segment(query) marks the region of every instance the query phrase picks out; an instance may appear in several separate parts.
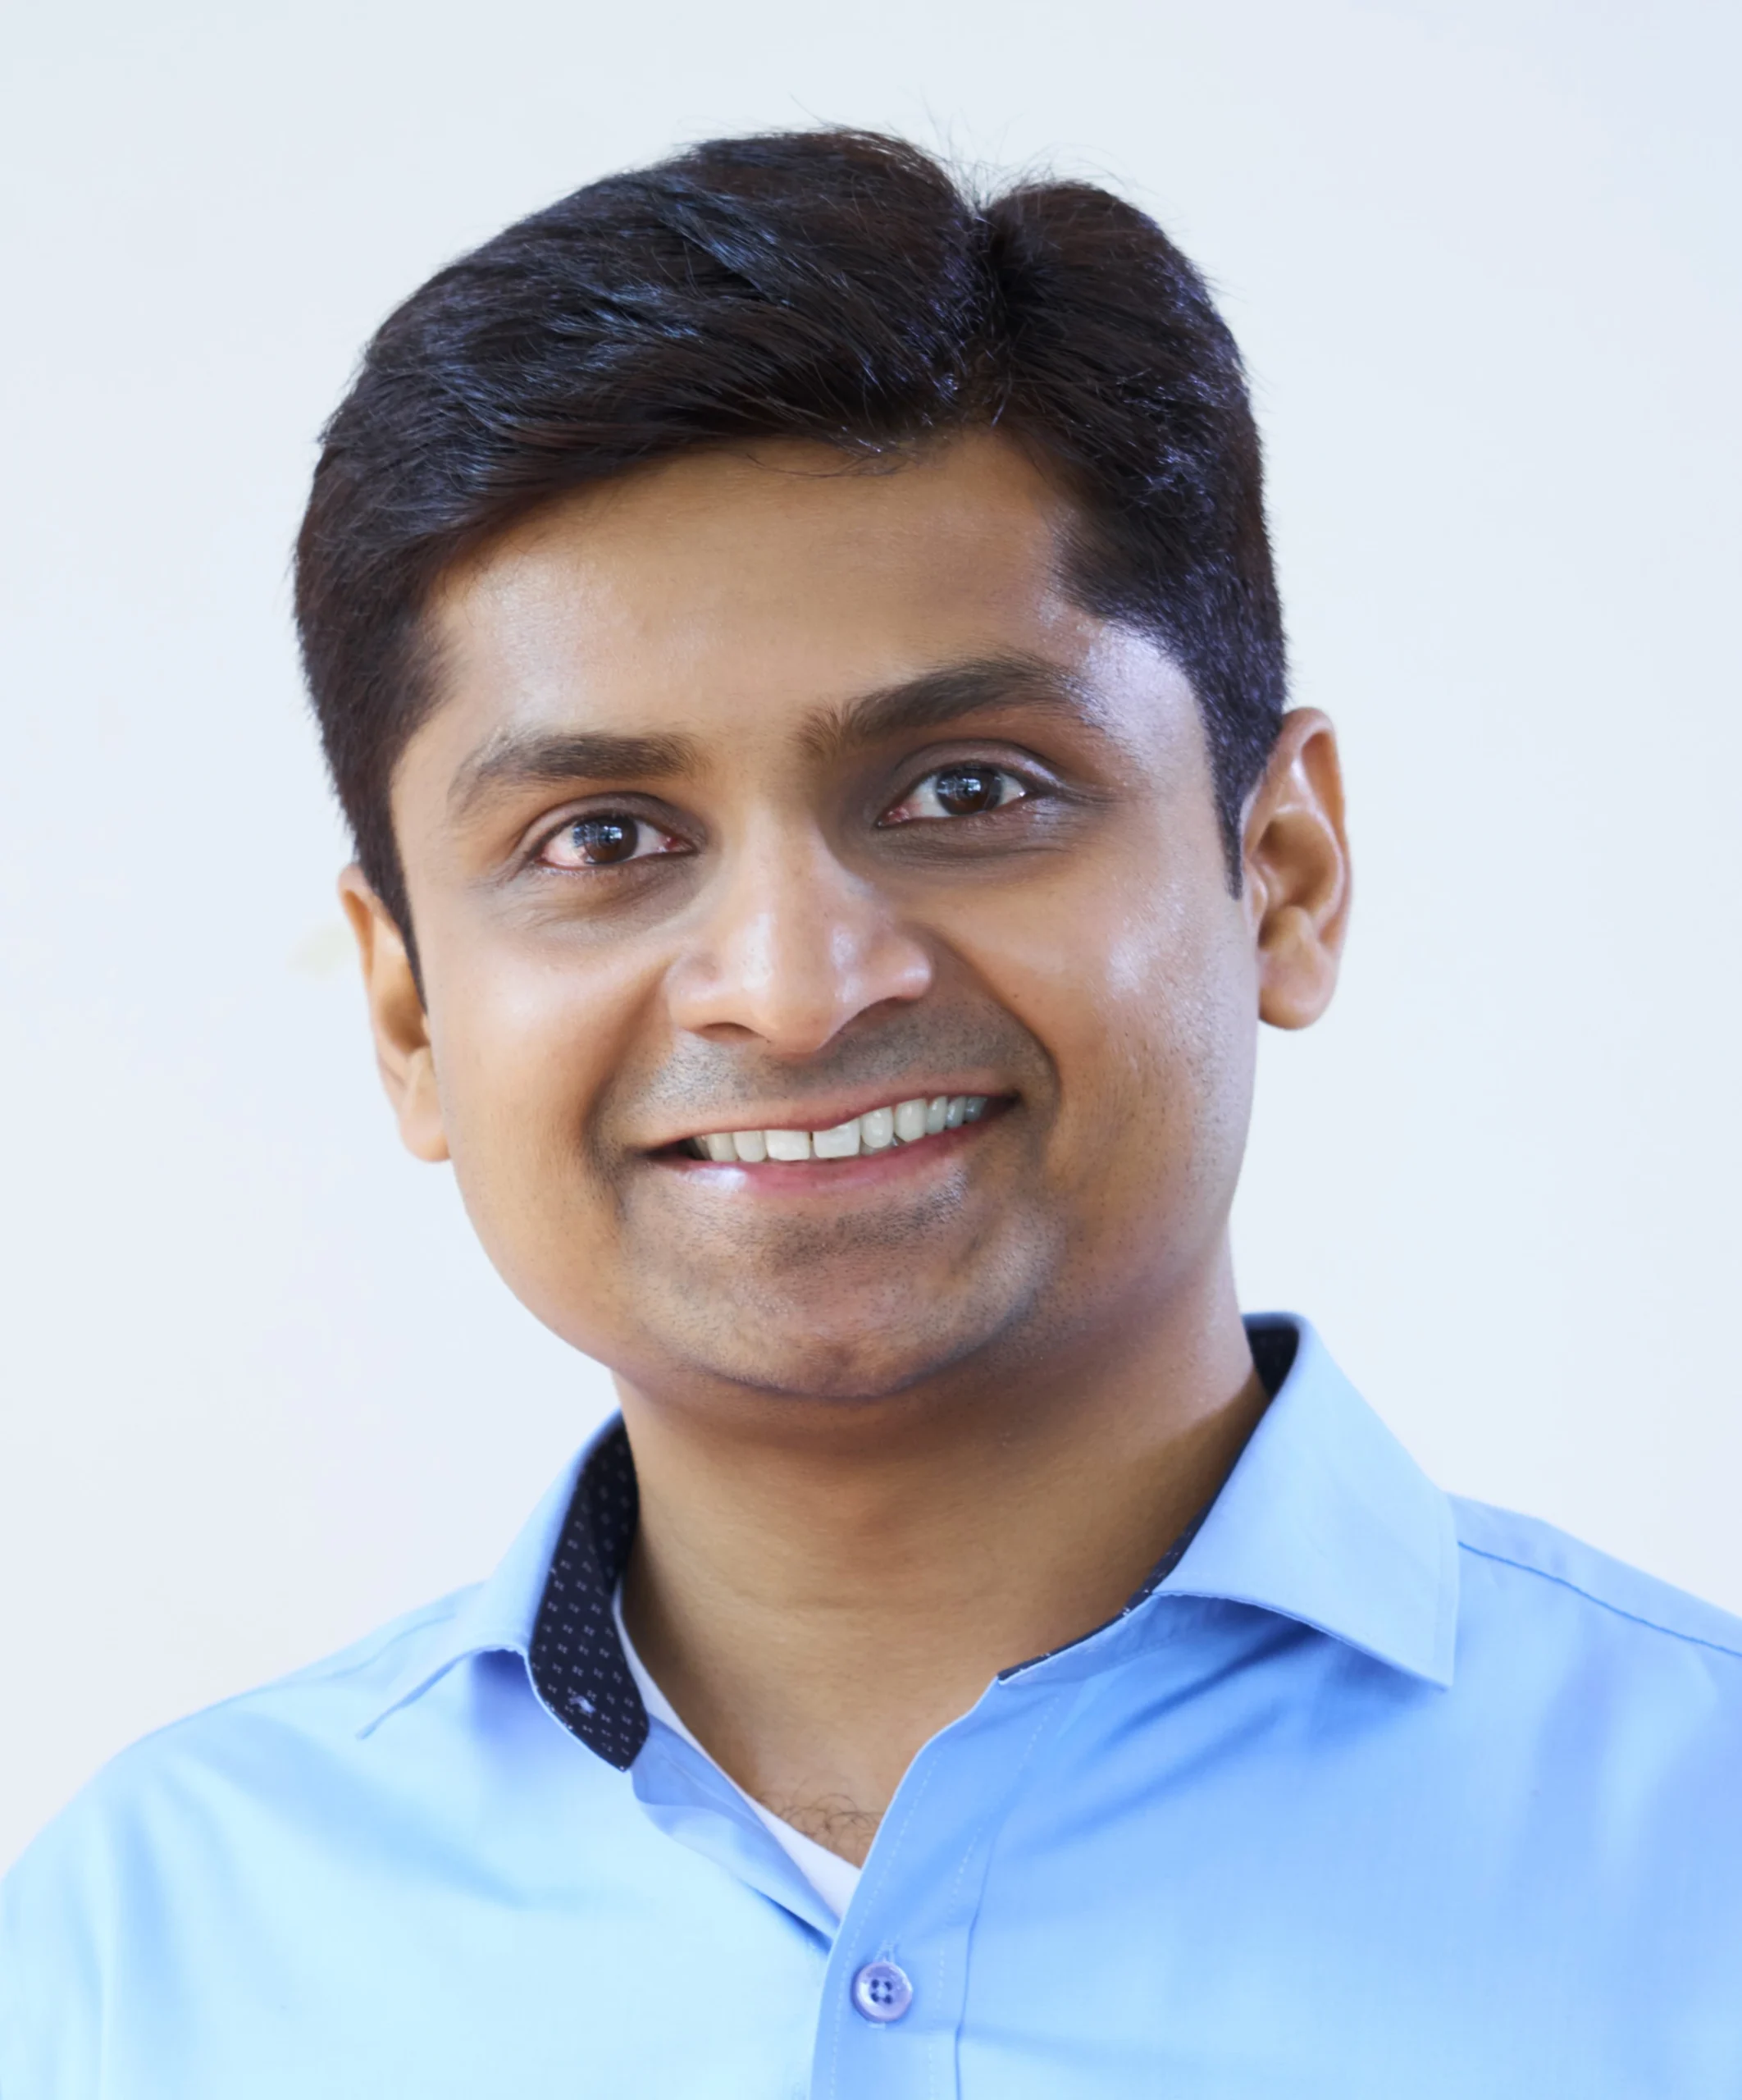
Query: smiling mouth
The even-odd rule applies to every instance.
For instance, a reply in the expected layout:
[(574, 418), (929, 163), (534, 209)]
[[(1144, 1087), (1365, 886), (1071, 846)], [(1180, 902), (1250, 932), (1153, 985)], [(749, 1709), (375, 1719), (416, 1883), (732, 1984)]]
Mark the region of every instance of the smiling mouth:
[(993, 1098), (973, 1093), (912, 1098), (872, 1109), (840, 1124), (825, 1129), (768, 1128), (702, 1134), (681, 1140), (672, 1148), (677, 1155), (722, 1164), (746, 1164), (846, 1159), (912, 1144), (983, 1119)]

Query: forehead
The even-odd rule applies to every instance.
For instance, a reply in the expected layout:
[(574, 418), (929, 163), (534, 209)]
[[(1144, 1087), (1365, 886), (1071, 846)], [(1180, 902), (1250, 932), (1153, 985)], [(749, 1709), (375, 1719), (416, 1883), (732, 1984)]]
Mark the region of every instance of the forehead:
[(1057, 573), (1066, 503), (1015, 445), (983, 432), (871, 469), (826, 447), (790, 443), (684, 456), (546, 507), (446, 578), (431, 612), (441, 685), (440, 742), (452, 745), (578, 716), (613, 731), (678, 727), (696, 735), (777, 733), (813, 710), (951, 662), (1018, 652), (1079, 669), (1106, 629), (1065, 597)]

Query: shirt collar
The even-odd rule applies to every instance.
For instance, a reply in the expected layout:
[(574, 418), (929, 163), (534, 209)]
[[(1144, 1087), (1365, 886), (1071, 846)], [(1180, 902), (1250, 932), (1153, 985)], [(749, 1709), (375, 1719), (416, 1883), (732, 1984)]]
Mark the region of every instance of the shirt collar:
[(381, 1702), (359, 1732), (367, 1736), (394, 1711), (421, 1696), (463, 1659), (487, 1652), (511, 1652), (530, 1660), (541, 1605), (565, 1534), (585, 1500), (580, 1491), (603, 1449), (618, 1442), (627, 1456), (620, 1417), (610, 1419), (572, 1460), (545, 1494), (489, 1579), (458, 1596), (456, 1608), (441, 1632), (428, 1643), (420, 1644), (388, 1678)]
[[(1448, 1504), (1342, 1376), (1310, 1323), (1290, 1315), (1262, 1315), (1247, 1321), (1255, 1358), (1274, 1396), (1235, 1467), (1202, 1522), (1148, 1577), (1120, 1618), (1131, 1619), (1158, 1594), (1214, 1598), (1265, 1609), (1302, 1623), (1399, 1669), (1443, 1687), (1451, 1683), (1457, 1605), (1457, 1544)], [(617, 1636), (612, 1603), (635, 1528), (638, 1503), (633, 1464), (621, 1418), (612, 1418), (552, 1486), (490, 1579), (466, 1596), (440, 1640), (403, 1664), (362, 1733), (423, 1693), (463, 1658), (493, 1650), (524, 1657), (538, 1696), (559, 1721), (609, 1763), (627, 1771), (648, 1737), (649, 1717)]]
[(1293, 1359), (1244, 1451), (1165, 1587), (1166, 1592), (1244, 1603), (1290, 1617), (1413, 1676), (1444, 1687), (1452, 1682), (1458, 1601), (1458, 1555), (1451, 1506), (1341, 1373), (1310, 1323), (1291, 1315), (1261, 1315), (1247, 1319), (1256, 1358), (1293, 1332)]

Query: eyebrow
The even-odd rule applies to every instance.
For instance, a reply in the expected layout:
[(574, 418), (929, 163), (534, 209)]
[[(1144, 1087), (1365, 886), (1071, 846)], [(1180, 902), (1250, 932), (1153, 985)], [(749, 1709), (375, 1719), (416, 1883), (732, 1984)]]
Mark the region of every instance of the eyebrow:
[(493, 795), (528, 786), (578, 781), (623, 782), (654, 778), (688, 778), (701, 770), (701, 753), (693, 739), (677, 734), (635, 735), (574, 731), (557, 733), (499, 733), (463, 764), (450, 787), (449, 801), (451, 815), (463, 819)]
[[(814, 756), (827, 761), (1002, 706), (1037, 710), (1093, 726), (1098, 714), (1078, 682), (1056, 663), (1024, 655), (1005, 655), (946, 666), (813, 712), (800, 728), (800, 738)], [(702, 749), (694, 738), (677, 733), (632, 735), (600, 732), (503, 732), (492, 737), (459, 769), (449, 793), (449, 813), (462, 820), (491, 797), (530, 786), (588, 781), (620, 783), (654, 778), (693, 778), (705, 770)]]
[(813, 714), (801, 732), (805, 742), (819, 757), (836, 758), (903, 735), (923, 732), (997, 708), (1015, 707), (1065, 717), (1074, 722), (1094, 727), (1101, 713), (1079, 682), (1060, 665), (1039, 657), (1014, 654), (988, 657), (942, 668)]

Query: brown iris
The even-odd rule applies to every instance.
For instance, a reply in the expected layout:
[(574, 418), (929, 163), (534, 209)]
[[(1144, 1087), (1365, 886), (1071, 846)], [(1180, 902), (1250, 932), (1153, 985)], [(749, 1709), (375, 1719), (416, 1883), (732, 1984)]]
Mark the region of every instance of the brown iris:
[(943, 770), (935, 776), (934, 792), (939, 805), (951, 815), (965, 815), (983, 813), (999, 806), (1001, 776), (995, 769), (960, 765)]
[(579, 819), (570, 829), (570, 837), (575, 851), (590, 865), (609, 865), (632, 858), (639, 842), (640, 824), (633, 817), (602, 816)]

